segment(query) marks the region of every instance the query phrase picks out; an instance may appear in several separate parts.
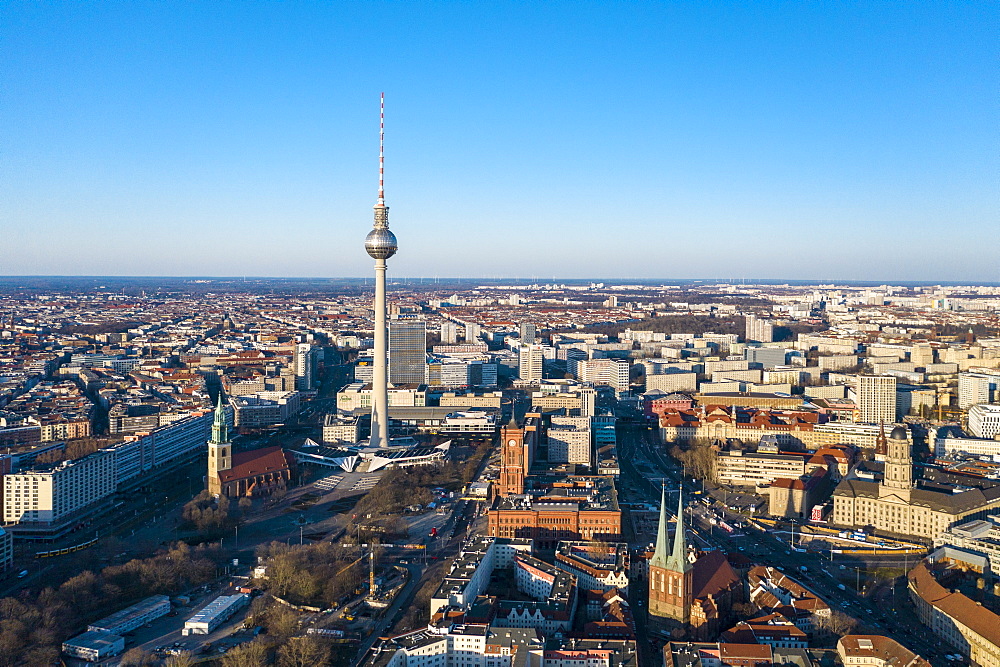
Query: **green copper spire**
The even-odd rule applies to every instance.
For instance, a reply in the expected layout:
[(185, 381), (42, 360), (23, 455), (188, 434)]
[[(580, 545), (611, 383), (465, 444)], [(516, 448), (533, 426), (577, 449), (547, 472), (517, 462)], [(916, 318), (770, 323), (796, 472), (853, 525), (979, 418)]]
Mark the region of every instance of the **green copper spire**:
[(222, 391), (220, 391), (216, 408), (214, 414), (214, 419), (212, 427), (212, 431), (211, 444), (227, 444), (230, 442), (227, 422), (224, 407)]
[(654, 554), (651, 560), (651, 565), (666, 568), (669, 557), (668, 530), (665, 496), (665, 486), (661, 485), (661, 497), (659, 523)]
[(676, 517), (676, 522), (675, 535), (672, 552), (670, 556), (667, 560), (667, 569), (678, 572), (686, 572), (692, 568), (692, 566), (687, 557), (687, 552), (683, 514), (684, 507), (683, 498), (683, 490), (681, 485), (678, 490), (678, 505)]

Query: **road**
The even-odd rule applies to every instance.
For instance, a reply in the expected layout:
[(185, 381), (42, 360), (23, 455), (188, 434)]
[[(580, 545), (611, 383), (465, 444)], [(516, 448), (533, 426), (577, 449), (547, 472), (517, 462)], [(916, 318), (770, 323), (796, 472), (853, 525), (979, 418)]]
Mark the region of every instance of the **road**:
[(385, 611), (367, 636), (362, 641), (353, 664), (358, 666), (384, 632), (395, 623), (401, 610), (410, 605), (420, 586), (425, 566), (412, 563), (397, 565), (407, 569), (410, 575), (409, 581), (397, 595), (392, 603)]
[[(929, 659), (937, 659), (942, 648), (916, 620), (905, 592), (905, 583), (892, 588), (882, 587), (886, 592), (881, 600), (875, 601), (868, 597), (874, 591), (856, 590), (844, 581), (863, 582), (865, 572), (876, 567), (899, 567), (915, 564), (915, 557), (901, 559), (895, 556), (854, 558), (838, 556), (832, 561), (819, 554), (797, 552), (769, 532), (752, 529), (731, 534), (715, 529), (708, 521), (709, 508), (700, 503), (695, 492), (685, 489), (685, 504), (693, 520), (687, 522), (690, 532), (704, 548), (718, 548), (727, 553), (742, 552), (756, 562), (777, 567), (800, 581), (834, 608), (849, 614), (872, 632), (889, 636)], [(637, 502), (658, 503), (661, 480), (674, 489), (679, 483), (679, 466), (667, 457), (656, 432), (640, 421), (619, 423), (618, 446), (625, 495), (632, 494)], [(731, 523), (746, 521), (746, 517), (733, 513), (717, 502), (710, 510)], [(639, 491), (629, 492), (629, 486)]]

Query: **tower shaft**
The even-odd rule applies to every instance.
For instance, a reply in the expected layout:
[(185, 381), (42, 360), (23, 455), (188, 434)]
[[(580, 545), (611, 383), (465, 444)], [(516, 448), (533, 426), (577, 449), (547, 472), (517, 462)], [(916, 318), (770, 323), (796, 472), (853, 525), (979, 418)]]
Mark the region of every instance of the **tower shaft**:
[(388, 373), (387, 362), (388, 352), (386, 311), (387, 313), (386, 294), (386, 259), (375, 259), (375, 317), (374, 350), (375, 357), (372, 392), (372, 413), (371, 446), (383, 447), (388, 445)]

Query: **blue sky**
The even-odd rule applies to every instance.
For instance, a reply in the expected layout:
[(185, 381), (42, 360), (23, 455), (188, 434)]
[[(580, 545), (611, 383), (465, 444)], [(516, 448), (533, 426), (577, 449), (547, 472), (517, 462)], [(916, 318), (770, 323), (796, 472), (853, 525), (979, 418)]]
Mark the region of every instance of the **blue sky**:
[(389, 266), (396, 277), (753, 278), (1000, 281), (1000, 199), (998, 195), (1000, 9), (991, 2), (18, 2), (0, 3), (0, 274), (361, 276), (372, 272), (361, 242), (370, 228), (377, 181), (378, 94), (387, 92), (387, 197), (401, 249)]

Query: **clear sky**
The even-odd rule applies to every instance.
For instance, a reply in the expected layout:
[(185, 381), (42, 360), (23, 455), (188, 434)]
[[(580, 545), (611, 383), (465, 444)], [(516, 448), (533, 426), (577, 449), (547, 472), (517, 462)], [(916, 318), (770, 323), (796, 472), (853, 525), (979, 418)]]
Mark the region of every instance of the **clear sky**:
[(1000, 5), (993, 2), (558, 2), (194, 2), (7, 2), (0, 3), (0, 274), (358, 276), (372, 273), (361, 243), (371, 224), (377, 181), (378, 94), (387, 92), (387, 200), (401, 249), (388, 265), (396, 277), (749, 278), (1000, 281), (999, 112)]

